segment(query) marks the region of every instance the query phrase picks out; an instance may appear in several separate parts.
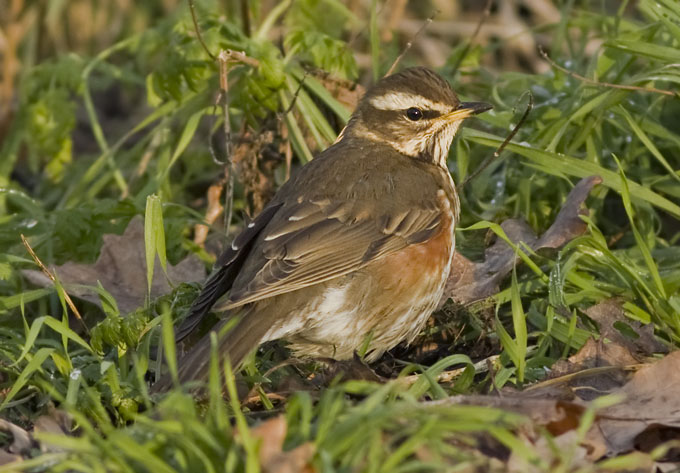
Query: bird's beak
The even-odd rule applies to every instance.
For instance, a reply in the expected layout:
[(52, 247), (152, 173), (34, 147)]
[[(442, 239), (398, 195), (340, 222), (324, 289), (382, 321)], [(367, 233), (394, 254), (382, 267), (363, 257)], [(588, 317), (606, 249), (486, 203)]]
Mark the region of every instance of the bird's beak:
[(451, 112), (446, 115), (447, 121), (452, 121), (461, 120), (470, 116), (479, 114), (489, 110), (493, 108), (492, 105), (486, 103), (480, 102), (463, 102), (459, 104), (458, 108)]
[(492, 105), (482, 102), (461, 102), (457, 110), (460, 111), (464, 110), (468, 111), (469, 115), (474, 115), (479, 114), (492, 109), (493, 107)]

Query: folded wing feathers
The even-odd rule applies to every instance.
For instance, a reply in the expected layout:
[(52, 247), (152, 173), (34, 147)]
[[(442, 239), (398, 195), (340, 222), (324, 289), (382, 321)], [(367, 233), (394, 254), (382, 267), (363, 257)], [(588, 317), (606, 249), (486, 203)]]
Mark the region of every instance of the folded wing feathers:
[[(376, 259), (414, 243), (425, 241), (436, 234), (441, 221), (440, 209), (423, 208), (399, 213), (393, 216), (388, 215), (378, 220), (357, 217), (355, 212), (364, 213), (363, 205), (343, 203), (338, 206), (328, 202), (310, 204), (305, 201), (300, 208), (276, 215), (276, 221), (265, 229), (266, 235), (261, 243), (260, 251), (263, 258), (263, 263), (257, 273), (248, 278), (246, 284), (232, 289), (229, 300), (224, 303), (222, 308), (230, 308), (332, 279), (357, 269)], [(306, 216), (299, 220), (290, 216)], [(310, 205), (316, 207), (316, 212), (311, 211)]]

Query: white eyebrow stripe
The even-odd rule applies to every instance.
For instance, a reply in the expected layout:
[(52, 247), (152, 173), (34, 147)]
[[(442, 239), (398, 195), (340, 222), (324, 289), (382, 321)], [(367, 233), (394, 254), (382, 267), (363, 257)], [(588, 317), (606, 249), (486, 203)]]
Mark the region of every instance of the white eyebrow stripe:
[(380, 110), (404, 110), (414, 106), (425, 110), (435, 110), (444, 113), (450, 112), (451, 107), (444, 104), (432, 101), (424, 97), (407, 93), (395, 91), (391, 91), (379, 96), (371, 98), (369, 102), (374, 107)]

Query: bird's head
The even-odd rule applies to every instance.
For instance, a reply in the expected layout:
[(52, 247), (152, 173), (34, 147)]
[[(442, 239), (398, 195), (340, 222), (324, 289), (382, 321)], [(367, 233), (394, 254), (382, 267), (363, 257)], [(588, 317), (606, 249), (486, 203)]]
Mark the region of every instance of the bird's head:
[(422, 67), (414, 67), (381, 79), (364, 95), (340, 138), (366, 139), (383, 143), (406, 155), (436, 163), (445, 167), (449, 148), (454, 137), (464, 119), (492, 108), (489, 104), (474, 102), (460, 102), (449, 84), (440, 76), (429, 69)]

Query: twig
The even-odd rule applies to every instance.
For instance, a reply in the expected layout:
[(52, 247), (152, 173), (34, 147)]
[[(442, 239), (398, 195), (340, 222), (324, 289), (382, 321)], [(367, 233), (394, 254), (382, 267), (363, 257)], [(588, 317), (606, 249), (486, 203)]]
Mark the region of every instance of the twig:
[[(255, 406), (261, 404), (261, 398), (259, 393), (252, 396), (249, 392), (248, 397), (241, 402), (241, 407), (250, 407)], [(263, 394), (268, 400), (282, 403), (287, 401), (287, 397), (284, 396), (279, 393), (268, 393), (264, 392)], [(286, 394), (293, 394), (292, 392)]]
[(233, 168), (232, 149), (231, 127), (229, 113), (228, 76), (230, 57), (228, 50), (222, 50), (218, 56), (219, 68), (220, 71), (219, 76), (223, 113), (223, 129), (224, 133), (226, 161), (228, 177), (226, 181), (224, 221), (225, 229), (225, 236), (229, 236), (230, 225), (233, 211), (233, 200), (234, 178)]
[(583, 82), (592, 85), (625, 90), (651, 92), (676, 97), (680, 97), (678, 93), (651, 87), (645, 87), (629, 85), (615, 84), (606, 82), (602, 82), (588, 78), (567, 69), (559, 65), (551, 59), (541, 46), (539, 46), (539, 53), (552, 67), (577, 79)]
[[(218, 61), (220, 90), (214, 106), (221, 104), (223, 111), (223, 127), (225, 143), (225, 152), (226, 158), (225, 162), (219, 161), (212, 145), (212, 135), (209, 140), (209, 147), (212, 158), (219, 165), (226, 166), (225, 172), (226, 176), (225, 183), (225, 205), (224, 218), (225, 234), (228, 238), (233, 210), (234, 176), (232, 153), (232, 137), (229, 113), (228, 76), (230, 63), (239, 62), (255, 67), (259, 67), (259, 61), (249, 57), (243, 52), (222, 49), (217, 57), (211, 53), (203, 39), (198, 23), (193, 0), (187, 0), (191, 14), (194, 28), (198, 41), (211, 59)], [(244, 0), (241, 4), (244, 33), (249, 37), (250, 27), (248, 7), (248, 2)], [(197, 233), (196, 238), (200, 240), (204, 235)]]
[(292, 98), (291, 102), (287, 109), (283, 112), (283, 114), (284, 118), (287, 114), (291, 112), (295, 104), (300, 92), (302, 89), (305, 81), (310, 72), (306, 71), (305, 71)]
[(225, 143), (225, 153), (226, 159), (223, 161), (218, 158), (212, 143), (212, 132), (209, 141), (209, 151), (214, 162), (219, 165), (226, 167), (224, 183), (225, 187), (225, 210), (224, 214), (225, 234), (228, 238), (233, 209), (234, 174), (233, 170), (232, 147), (232, 139), (231, 126), (229, 116), (229, 94), (228, 80), (229, 66), (232, 63), (240, 63), (247, 64), (253, 67), (259, 67), (259, 60), (248, 57), (245, 53), (228, 49), (226, 50), (221, 50), (217, 58), (219, 66), (219, 77), (220, 91), (214, 104), (215, 110), (220, 104), (223, 111), (223, 128)]
[(462, 62), (467, 55), (474, 41), (478, 35), (484, 22), (489, 18), (491, 11), (492, 4), (493, 0), (487, 0), (485, 8), (479, 20), (473, 33), (469, 39), (465, 47), (460, 55), (457, 60), (454, 66), (452, 75), (455, 75)]
[[(56, 279), (55, 277), (39, 258), (32, 248), (23, 234), (20, 235), (23, 244), (35, 262), (40, 268), (45, 275), (56, 285)], [(89, 335), (89, 329), (85, 324), (78, 310), (69, 295), (65, 290), (64, 293), (64, 297), (67, 304), (84, 328)]]
[(238, 62), (243, 63), (249, 65), (253, 67), (259, 67), (260, 61), (254, 58), (252, 58), (246, 55), (245, 52), (228, 49), (220, 51), (220, 57), (224, 59), (229, 62)]
[(645, 365), (641, 363), (619, 366), (604, 366), (584, 369), (575, 373), (571, 373), (555, 378), (550, 379), (536, 383), (525, 388), (524, 391), (531, 391), (560, 384), (565, 384), (573, 380), (588, 376), (595, 376), (617, 371), (637, 371)]
[(435, 11), (423, 24), (410, 41), (406, 45), (404, 49), (391, 65), (385, 76), (391, 75), (400, 62), (413, 45), (415, 41), (419, 36), (432, 22), (434, 18), (439, 12)]
[(259, 67), (259, 60), (249, 57), (243, 52), (226, 49), (227, 50), (221, 50), (217, 58), (219, 66), (219, 77), (220, 91), (214, 105), (215, 109), (221, 104), (223, 112), (223, 131), (225, 135), (225, 150), (226, 160), (223, 161), (218, 158), (212, 143), (212, 133), (209, 139), (209, 148), (211, 156), (214, 162), (221, 166), (226, 166), (225, 172), (226, 176), (225, 185), (225, 235), (229, 236), (229, 230), (233, 209), (233, 195), (234, 183), (232, 149), (232, 139), (231, 126), (229, 118), (229, 108), (228, 81), (229, 65), (232, 63), (242, 63), (255, 67)]
[[(213, 139), (217, 133), (217, 128), (211, 131), (208, 141), (208, 148), (212, 159), (215, 164), (219, 166), (223, 166), (227, 163), (220, 159), (213, 143)], [(221, 90), (215, 101), (213, 108), (213, 115), (217, 115), (217, 109), (219, 104), (222, 100), (222, 93)], [(218, 119), (214, 119), (213, 123), (210, 125), (212, 130), (214, 124)]]
[(476, 177), (485, 169), (490, 165), (492, 161), (499, 157), (501, 153), (516, 134), (527, 118), (534, 105), (533, 96), (529, 90), (519, 98), (521, 99), (527, 93), (529, 97), (529, 101), (526, 109), (517, 124), (506, 138), (491, 156), (486, 159), (477, 169), (466, 178), (460, 186), (461, 190), (470, 181)]
[(630, 222), (628, 222), (619, 232), (613, 235), (608, 239), (607, 244), (607, 248), (611, 248), (620, 240), (630, 231)]
[[(440, 383), (449, 382), (458, 377), (463, 373), (466, 367), (441, 372), (434, 381)], [(496, 362), (500, 357), (500, 355), (493, 355), (488, 358), (480, 361), (473, 365), (476, 373), (481, 373), (487, 371), (489, 368), (489, 362), (492, 364)], [(416, 374), (395, 379), (394, 383), (410, 386), (420, 379), (421, 374)]]
[(197, 36), (198, 41), (202, 46), (205, 51), (212, 60), (216, 59), (213, 53), (211, 53), (203, 39), (197, 20), (195, 9), (194, 2), (193, 0), (187, 0), (191, 14), (195, 32)]
[[(297, 358), (290, 358), (283, 361), (268, 369), (262, 376), (262, 378), (267, 378), (271, 374), (276, 371), (284, 367), (289, 366), (293, 366), (305, 363), (304, 361)], [(242, 405), (252, 402), (253, 399), (259, 399), (259, 394), (256, 394), (257, 390), (261, 388), (263, 383), (257, 381), (252, 387), (246, 396), (245, 400), (242, 403)], [(273, 400), (285, 400), (285, 398), (281, 398), (281, 399), (274, 397)], [(272, 399), (268, 393), (267, 398)]]

